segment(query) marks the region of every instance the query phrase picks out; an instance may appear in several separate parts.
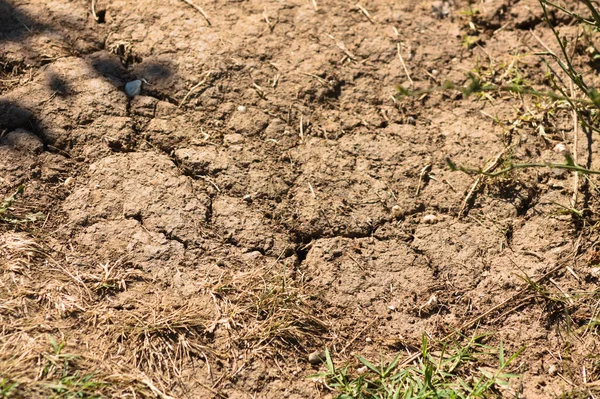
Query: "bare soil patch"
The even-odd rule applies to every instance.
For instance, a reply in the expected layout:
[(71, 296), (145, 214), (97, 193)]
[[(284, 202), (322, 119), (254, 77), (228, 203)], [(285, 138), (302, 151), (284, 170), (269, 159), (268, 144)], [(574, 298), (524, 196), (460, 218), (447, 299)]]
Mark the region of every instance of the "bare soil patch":
[[(573, 174), (545, 168), (492, 179), (475, 177), (449, 170), (444, 159), (449, 155), (457, 163), (479, 168), (497, 156), (520, 161), (562, 160), (553, 150), (558, 142), (574, 143), (571, 113), (547, 99), (505, 94), (464, 97), (456, 91), (434, 92), (417, 97), (397, 97), (397, 86), (421, 90), (450, 81), (464, 85), (470, 72), (496, 84), (519, 78), (538, 88), (546, 84), (539, 40), (555, 48), (536, 1), (366, 1), (354, 6), (342, 1), (197, 1), (210, 20), (182, 0), (95, 1), (96, 19), (88, 1), (0, 1), (0, 200), (22, 189), (0, 212), (0, 397), (52, 397), (301, 398), (334, 396), (321, 381), (306, 378), (324, 367), (309, 361), (309, 354), (328, 347), (337, 362), (349, 362), (352, 371), (361, 366), (352, 355), (388, 360), (401, 352), (410, 360), (426, 335), (433, 343), (452, 333), (489, 333), (490, 346), (502, 342), (508, 354), (526, 348), (512, 367), (519, 376), (499, 397), (589, 397), (598, 387), (598, 269), (595, 178), (573, 202)], [(596, 139), (579, 133), (580, 163), (599, 170)], [(130, 99), (124, 90), (126, 82), (143, 79), (142, 94)], [(594, 81), (598, 78), (584, 50), (579, 61)], [(574, 34), (574, 22), (557, 14), (556, 21)], [(584, 211), (579, 215), (563, 211), (573, 206)]]

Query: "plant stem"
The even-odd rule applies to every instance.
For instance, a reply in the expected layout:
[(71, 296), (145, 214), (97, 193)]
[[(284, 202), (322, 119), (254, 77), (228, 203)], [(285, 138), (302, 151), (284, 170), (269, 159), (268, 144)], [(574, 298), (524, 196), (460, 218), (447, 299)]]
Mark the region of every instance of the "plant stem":
[(594, 174), (599, 175), (600, 171), (588, 169), (575, 164), (566, 164), (544, 163), (532, 163), (510, 164), (505, 168), (495, 172), (486, 172), (486, 170), (470, 168), (454, 164), (454, 163), (450, 158), (446, 158), (446, 162), (453, 171), (461, 171), (468, 174), (476, 174), (491, 177), (497, 177), (517, 169), (539, 168), (562, 169), (573, 171), (587, 175)]

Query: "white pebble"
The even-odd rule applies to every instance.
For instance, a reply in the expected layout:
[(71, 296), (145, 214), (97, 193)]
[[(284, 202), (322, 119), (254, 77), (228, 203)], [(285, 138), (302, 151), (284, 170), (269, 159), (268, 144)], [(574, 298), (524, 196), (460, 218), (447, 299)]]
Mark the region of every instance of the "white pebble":
[(559, 143), (553, 148), (554, 152), (561, 155), (565, 155), (567, 153), (567, 149), (564, 143)]
[(321, 363), (325, 360), (326, 356), (325, 352), (319, 351), (315, 351), (310, 354), (309, 355), (308, 359), (311, 364), (316, 365)]
[(68, 177), (63, 183), (64, 186), (67, 187), (68, 187), (72, 185), (74, 181), (72, 177)]
[(250, 261), (258, 259), (262, 256), (261, 252), (257, 251), (251, 251), (253, 252), (249, 252), (242, 255), (246, 260)]
[(245, 106), (241, 105), (240, 104), (237, 108), (238, 112), (243, 113), (245, 113), (247, 109)]
[(125, 86), (125, 91), (128, 96), (132, 98), (141, 93), (142, 83), (141, 79), (128, 82)]
[(423, 217), (423, 221), (426, 223), (428, 223), (432, 224), (437, 222), (437, 216), (436, 216), (432, 214), (428, 214)]

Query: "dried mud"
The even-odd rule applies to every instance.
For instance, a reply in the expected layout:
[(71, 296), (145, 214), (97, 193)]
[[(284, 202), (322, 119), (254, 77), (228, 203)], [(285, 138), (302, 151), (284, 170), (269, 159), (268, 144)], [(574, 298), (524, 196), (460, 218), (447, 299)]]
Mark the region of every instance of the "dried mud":
[[(106, 20), (97, 23), (87, 1), (0, 1), (0, 194), (6, 197), (23, 184), (22, 213), (43, 212), (45, 218), (32, 224), (0, 226), (3, 240), (23, 230), (87, 287), (102, 265), (115, 265), (122, 285), (107, 289), (94, 301), (52, 288), (55, 275), (38, 256), (25, 257), (31, 266), (15, 266), (7, 251), (0, 288), (0, 322), (7, 325), (16, 351), (51, 334), (64, 337), (70, 349), (103, 362), (108, 371), (131, 367), (149, 376), (161, 390), (175, 397), (286, 398), (320, 397), (322, 386), (305, 379), (317, 369), (308, 362), (308, 353), (329, 346), (339, 359), (352, 361), (352, 352), (376, 358), (418, 348), (423, 332), (437, 339), (521, 292), (522, 276), (538, 277), (559, 265), (566, 266), (553, 274), (551, 290), (591, 292), (597, 288), (596, 264), (587, 252), (595, 249), (594, 210), (597, 196), (592, 190), (578, 199), (587, 210), (585, 221), (560, 212), (572, 195), (572, 175), (544, 169), (516, 173), (510, 178), (484, 179), (465, 208), (462, 203), (476, 179), (448, 169), (444, 157), (476, 168), (509, 148), (512, 158), (519, 161), (562, 160), (552, 149), (573, 128), (568, 111), (549, 116), (531, 99), (509, 95), (464, 98), (455, 92), (435, 92), (416, 98), (395, 98), (397, 86), (410, 87), (403, 61), (417, 90), (451, 81), (463, 84), (469, 71), (499, 69), (498, 79), (516, 55), (542, 49), (531, 32), (553, 45), (536, 0), (477, 2), (477, 36), (469, 30), (468, 2), (387, 1), (371, 0), (360, 3), (370, 13), (341, 1), (253, 1), (201, 2), (211, 24), (183, 1), (98, 1)], [(597, 376), (595, 335), (577, 339), (564, 332), (576, 321), (529, 292), (477, 324), (480, 331), (489, 332), (511, 352), (528, 346), (519, 360), (517, 391), (527, 398), (550, 397), (574, 389), (567, 381), (581, 381), (581, 361)], [(165, 341), (150, 333), (134, 333), (138, 321), (152, 314), (155, 326), (179, 313), (189, 318), (171, 332), (184, 338)], [(195, 343), (176, 367), (167, 366), (140, 348), (150, 341), (160, 353), (183, 343)], [(518, 58), (519, 73), (535, 85), (544, 84), (542, 59), (532, 55)], [(18, 290), (21, 278), (40, 292), (18, 303), (8, 300)], [(144, 79), (142, 94), (131, 99), (124, 93), (124, 84), (134, 79)], [(27, 311), (35, 319), (41, 312), (51, 315), (32, 328), (16, 323)], [(265, 320), (273, 320), (286, 327), (265, 333)], [(597, 147), (580, 136), (581, 155)], [(587, 314), (594, 304), (568, 308), (571, 313)], [(564, 364), (558, 360), (567, 346), (572, 352)], [(564, 377), (548, 369), (559, 364)]]

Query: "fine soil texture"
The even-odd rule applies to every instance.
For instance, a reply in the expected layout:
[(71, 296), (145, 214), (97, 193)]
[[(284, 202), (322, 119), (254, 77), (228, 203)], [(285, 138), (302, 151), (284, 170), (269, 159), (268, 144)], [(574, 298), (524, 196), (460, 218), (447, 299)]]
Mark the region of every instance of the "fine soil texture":
[[(325, 378), (324, 349), (336, 365), (357, 377), (365, 370), (356, 354), (379, 365), (399, 356), (398, 369), (419, 363), (424, 337), (437, 355), (447, 345), (462, 345), (473, 336), (515, 358), (505, 371), (515, 375), (489, 392), (492, 397), (591, 397), (600, 387), (599, 325), (598, 178), (555, 168), (520, 169), (493, 177), (451, 170), (447, 158), (459, 167), (497, 171), (513, 163), (565, 163), (565, 148), (584, 167), (598, 170), (596, 134), (581, 128), (567, 101), (506, 91), (457, 90), (476, 82), (575, 93), (571, 84), (549, 76), (562, 76), (555, 59), (544, 54), (560, 51), (537, 0), (435, 1), (365, 0), (360, 3), (317, 0), (137, 0), (0, 0), (0, 397), (237, 398), (334, 398), (341, 392)], [(583, 31), (575, 18), (554, 9), (550, 17), (563, 34), (578, 41), (569, 48), (577, 65), (592, 83), (597, 80), (596, 33)], [(466, 380), (498, 367), (498, 360), (484, 354), (459, 371)]]

